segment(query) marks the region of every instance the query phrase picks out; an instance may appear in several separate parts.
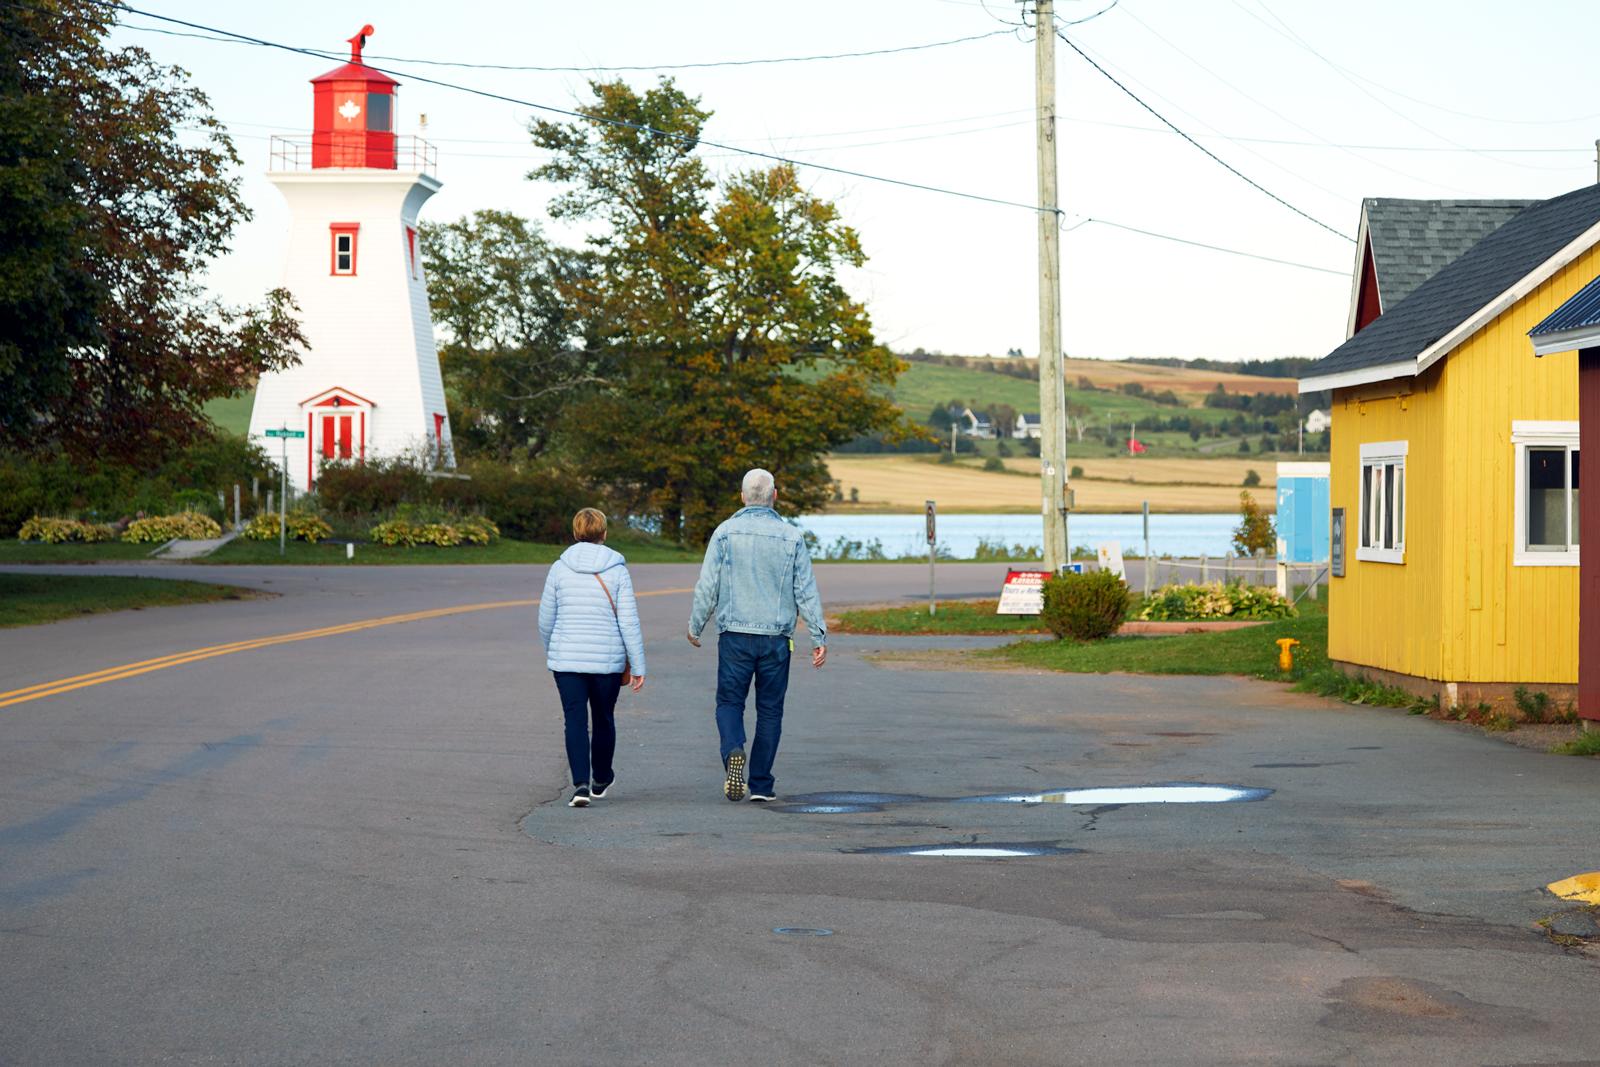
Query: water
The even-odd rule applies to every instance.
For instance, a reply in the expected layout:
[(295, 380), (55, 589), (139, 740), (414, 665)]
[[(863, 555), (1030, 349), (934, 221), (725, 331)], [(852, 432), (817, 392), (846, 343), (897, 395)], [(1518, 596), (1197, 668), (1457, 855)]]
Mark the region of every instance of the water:
[[(800, 517), (798, 523), (817, 537), (819, 555), (842, 538), (868, 545), (878, 540), (886, 557), (926, 555), (925, 517), (919, 514), (825, 514)], [(1041, 516), (1034, 514), (961, 514), (938, 516), (937, 531), (941, 552), (958, 559), (973, 557), (981, 539), (1010, 546), (1020, 544), (1036, 550), (1042, 546)], [(1237, 516), (1226, 514), (1151, 515), (1150, 520), (1150, 544), (1153, 555), (1222, 557), (1231, 551), (1231, 534), (1239, 522)], [(1119, 541), (1124, 552), (1143, 552), (1142, 516), (1138, 514), (1075, 514), (1070, 517), (1069, 533), (1072, 545), (1094, 548), (1104, 541)]]

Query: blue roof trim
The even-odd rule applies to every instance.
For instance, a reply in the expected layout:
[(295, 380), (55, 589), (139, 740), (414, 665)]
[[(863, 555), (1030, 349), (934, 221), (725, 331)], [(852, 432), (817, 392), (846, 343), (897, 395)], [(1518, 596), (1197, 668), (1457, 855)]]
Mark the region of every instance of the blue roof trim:
[(1529, 331), (1529, 336), (1535, 338), (1569, 330), (1600, 325), (1600, 278), (1596, 278), (1587, 284), (1557, 309)]

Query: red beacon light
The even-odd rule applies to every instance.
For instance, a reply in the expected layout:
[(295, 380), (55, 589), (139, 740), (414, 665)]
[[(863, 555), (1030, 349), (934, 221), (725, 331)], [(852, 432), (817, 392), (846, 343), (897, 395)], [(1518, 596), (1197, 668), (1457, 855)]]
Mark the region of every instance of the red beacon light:
[(367, 39), (375, 30), (369, 23), (349, 40), (351, 47), (350, 61), (311, 80), (314, 92), (312, 168), (365, 168), (396, 169), (396, 140), (393, 126), (397, 81), (363, 63), (362, 52)]

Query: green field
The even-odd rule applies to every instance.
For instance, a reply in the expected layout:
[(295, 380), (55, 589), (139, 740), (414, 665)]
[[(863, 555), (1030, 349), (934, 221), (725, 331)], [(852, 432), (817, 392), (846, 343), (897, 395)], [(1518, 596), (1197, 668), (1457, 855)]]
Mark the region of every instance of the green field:
[(251, 390), (236, 396), (218, 399), (206, 403), (203, 408), (206, 415), (223, 431), (239, 436), (247, 435), (255, 391)]
[[(916, 421), (925, 420), (934, 408), (958, 399), (978, 409), (992, 405), (1006, 404), (1022, 412), (1039, 411), (1039, 387), (1037, 382), (994, 372), (924, 363), (912, 362), (896, 384), (893, 392), (896, 403)], [(1117, 392), (1103, 391), (1085, 391), (1069, 387), (1066, 391), (1068, 403), (1082, 404), (1092, 412), (1097, 423), (1135, 421), (1153, 416), (1169, 417), (1175, 414), (1185, 414), (1211, 423), (1233, 414), (1219, 409), (1174, 407)]]

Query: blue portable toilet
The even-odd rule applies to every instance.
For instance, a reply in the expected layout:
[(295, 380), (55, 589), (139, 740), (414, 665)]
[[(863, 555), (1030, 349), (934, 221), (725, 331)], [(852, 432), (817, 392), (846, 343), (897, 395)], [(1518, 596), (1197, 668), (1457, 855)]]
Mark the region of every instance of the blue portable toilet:
[(1321, 563), (1330, 560), (1330, 464), (1326, 462), (1279, 462), (1277, 466), (1277, 557), (1280, 562), (1303, 563)]

